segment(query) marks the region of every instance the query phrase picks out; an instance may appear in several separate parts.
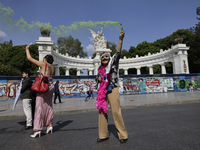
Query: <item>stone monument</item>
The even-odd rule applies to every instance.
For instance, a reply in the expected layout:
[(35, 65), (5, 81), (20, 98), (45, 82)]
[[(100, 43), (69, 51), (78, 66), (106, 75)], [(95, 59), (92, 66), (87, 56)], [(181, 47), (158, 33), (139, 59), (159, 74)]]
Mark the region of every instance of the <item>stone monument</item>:
[(40, 31), (41, 35), (44, 37), (49, 37), (51, 32), (50, 29), (42, 27), (41, 26)]
[(94, 65), (94, 69), (93, 71), (95, 75), (98, 73), (98, 68), (101, 62), (100, 59), (100, 55), (103, 51), (104, 52), (110, 53), (112, 51), (109, 49), (107, 49), (107, 41), (104, 36), (103, 32), (103, 28), (102, 27), (100, 33), (99, 30), (96, 34), (93, 30), (89, 29), (92, 34), (92, 37), (95, 39), (93, 43), (94, 45), (94, 49), (93, 56), (95, 56), (93, 61)]
[(89, 29), (91, 33), (93, 38), (95, 39), (93, 43), (94, 45), (94, 50), (93, 55), (97, 55), (96, 56), (100, 54), (102, 52), (106, 52), (110, 53), (112, 51), (109, 49), (107, 49), (107, 41), (104, 36), (103, 29), (102, 27), (100, 32), (99, 30), (96, 34), (93, 30)]
[[(60, 75), (59, 68), (61, 67), (65, 68), (65, 75), (69, 75), (69, 69), (73, 68), (77, 69), (77, 76), (80, 76), (80, 71), (83, 69), (87, 69), (90, 75), (98, 75), (98, 68), (101, 64), (100, 55), (101, 52), (105, 52), (109, 53), (112, 51), (109, 49), (107, 49), (107, 41), (104, 36), (103, 32), (103, 28), (96, 33), (90, 29), (90, 31), (94, 40), (93, 45), (94, 43), (94, 50), (93, 55), (95, 56), (93, 60), (91, 57), (87, 58), (80, 58), (79, 56), (75, 57), (70, 56), (66, 53), (67, 54), (60, 54), (58, 49), (53, 50), (54, 43), (49, 36), (51, 31), (41, 29), (41, 33), (43, 37), (39, 37), (39, 40), (36, 40), (36, 44), (38, 45), (39, 56), (39, 60), (43, 62), (43, 57), (48, 54), (50, 54), (54, 57), (54, 61), (53, 65), (55, 68), (55, 75)], [(149, 74), (153, 74), (153, 65), (161, 65), (161, 74), (166, 74), (165, 63), (169, 62), (173, 62), (173, 74), (189, 74), (188, 55), (187, 51), (190, 49), (185, 44), (181, 44), (184, 38), (176, 38), (175, 42), (177, 42), (177, 44), (173, 46), (173, 44), (168, 50), (164, 50), (160, 49), (160, 51), (154, 54), (148, 53), (148, 56), (138, 56), (137, 54), (135, 58), (127, 58), (125, 57), (119, 61), (119, 69), (123, 69), (125, 75), (128, 75), (128, 70), (132, 68), (137, 69), (137, 75), (141, 75), (141, 67), (149, 67)]]

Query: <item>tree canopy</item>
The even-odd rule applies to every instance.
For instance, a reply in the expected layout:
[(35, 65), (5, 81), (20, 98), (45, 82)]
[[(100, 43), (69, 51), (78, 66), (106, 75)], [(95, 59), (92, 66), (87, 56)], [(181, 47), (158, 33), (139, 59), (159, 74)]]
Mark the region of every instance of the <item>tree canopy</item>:
[[(195, 27), (190, 28), (190, 31), (193, 32), (193, 35), (190, 40), (190, 49), (188, 53), (189, 57), (188, 55), (189, 66), (190, 72), (194, 73), (192, 72), (199, 73), (200, 71), (200, 56), (199, 58), (200, 54), (200, 22), (198, 22)], [(200, 7), (198, 7), (196, 11), (197, 15), (199, 15), (200, 16)], [(198, 17), (197, 18), (199, 21), (200, 19), (200, 17)]]
[[(78, 55), (83, 58), (88, 56), (87, 52), (84, 52), (83, 50), (83, 46), (82, 48), (81, 43), (78, 39), (74, 39), (71, 35), (68, 37), (59, 37), (57, 41), (57, 47), (59, 51), (62, 54), (66, 54), (67, 52), (70, 56), (74, 57)], [(69, 72), (70, 75), (76, 75), (76, 69), (70, 69)], [(64, 68), (60, 68), (60, 73), (61, 75), (65, 75), (65, 70)]]
[(68, 37), (59, 37), (57, 41), (57, 43), (58, 49), (61, 54), (65, 54), (68, 53), (69, 55), (73, 57), (78, 55), (83, 58), (86, 57), (87, 57), (87, 52), (84, 52), (83, 50), (83, 46), (82, 48), (81, 43), (78, 39), (74, 39), (71, 35)]
[[(24, 70), (29, 69), (32, 75), (37, 75), (37, 73), (38, 67), (34, 64), (29, 61), (26, 57), (26, 53), (25, 49), (26, 45), (12, 46), (12, 40), (8, 41), (10, 42), (6, 42), (0, 43), (0, 75), (15, 76), (20, 76)], [(38, 46), (35, 44), (30, 46), (30, 52), (32, 57), (38, 60), (39, 59), (38, 52)]]

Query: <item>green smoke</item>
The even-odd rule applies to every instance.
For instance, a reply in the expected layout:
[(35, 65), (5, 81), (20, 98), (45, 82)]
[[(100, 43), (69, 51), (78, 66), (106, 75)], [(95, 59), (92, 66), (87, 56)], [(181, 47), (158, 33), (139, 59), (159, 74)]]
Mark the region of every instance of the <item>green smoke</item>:
[(25, 21), (21, 16), (20, 20), (16, 21), (15, 21), (12, 19), (10, 19), (10, 16), (14, 15), (14, 11), (9, 7), (4, 7), (0, 2), (0, 19), (5, 21), (3, 22), (6, 23), (15, 23), (13, 24), (17, 27), (21, 27), (23, 30), (24, 31), (28, 31), (26, 30), (31, 29), (39, 27), (39, 28), (42, 27), (50, 29), (51, 31), (52, 32), (57, 35), (60, 36), (62, 35), (62, 33), (66, 34), (72, 31), (78, 30), (83, 28), (84, 27), (92, 28), (96, 27), (100, 25), (104, 26), (109, 25), (114, 25), (118, 26), (122, 31), (123, 29), (120, 23), (119, 22), (109, 21), (95, 21), (97, 22), (89, 21), (85, 21), (75, 22), (73, 23), (69, 26), (60, 25), (59, 27), (52, 27), (50, 23), (45, 23), (37, 21), (32, 21), (31, 24), (27, 23), (27, 21)]

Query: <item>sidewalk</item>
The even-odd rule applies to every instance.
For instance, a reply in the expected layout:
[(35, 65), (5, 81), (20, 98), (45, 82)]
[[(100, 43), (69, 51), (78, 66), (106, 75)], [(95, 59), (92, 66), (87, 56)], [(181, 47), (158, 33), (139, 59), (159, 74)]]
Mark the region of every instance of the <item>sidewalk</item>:
[[(170, 105), (184, 103), (195, 103), (200, 102), (200, 91), (195, 91), (191, 92), (175, 92), (165, 93), (147, 94), (127, 95), (121, 95), (120, 97), (120, 101), (122, 109), (128, 109), (140, 107), (146, 107), (157, 106)], [(62, 99), (62, 103), (53, 104), (54, 114), (55, 115), (67, 114), (78, 113), (93, 111), (97, 111), (95, 104), (95, 99), (90, 99), (90, 100), (86, 102), (84, 101), (84, 97), (80, 98), (66, 98)], [(24, 117), (24, 114), (22, 106), (22, 101), (19, 101), (15, 109), (11, 112), (11, 110), (13, 106), (14, 101), (3, 101), (5, 102), (0, 102), (0, 119), (6, 119), (20, 117)]]

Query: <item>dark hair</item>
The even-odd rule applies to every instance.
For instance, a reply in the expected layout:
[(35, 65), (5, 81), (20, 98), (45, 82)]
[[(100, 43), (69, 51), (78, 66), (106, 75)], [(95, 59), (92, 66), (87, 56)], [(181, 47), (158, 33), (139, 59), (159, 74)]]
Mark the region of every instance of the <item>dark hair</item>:
[(51, 64), (54, 62), (53, 56), (49, 54), (44, 57), (50, 65)]
[(29, 70), (25, 70), (22, 72), (28, 74), (29, 77), (30, 75), (30, 71)]
[(102, 61), (98, 69), (98, 71), (101, 67), (102, 65), (103, 67)]

